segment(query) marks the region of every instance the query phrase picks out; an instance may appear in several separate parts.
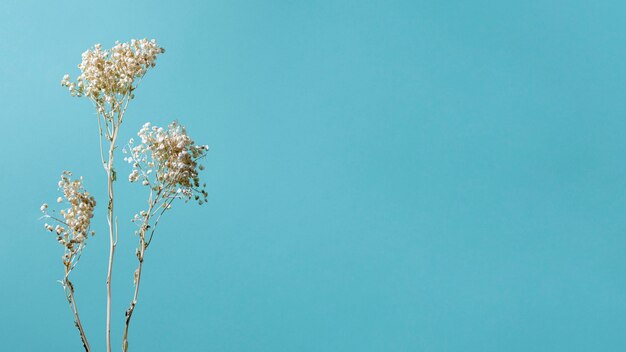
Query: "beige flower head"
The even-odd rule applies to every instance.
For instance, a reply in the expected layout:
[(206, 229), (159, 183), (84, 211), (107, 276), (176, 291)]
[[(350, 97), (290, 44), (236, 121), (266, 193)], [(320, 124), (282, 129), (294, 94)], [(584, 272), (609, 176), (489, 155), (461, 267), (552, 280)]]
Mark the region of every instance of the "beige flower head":
[(64, 196), (57, 198), (58, 203), (65, 203), (70, 204), (68, 208), (61, 210), (57, 215), (56, 211), (48, 209), (48, 205), (44, 203), (40, 209), (44, 214), (43, 218), (51, 219), (57, 223), (55, 227), (47, 223), (43, 227), (48, 231), (56, 234), (58, 242), (66, 248), (66, 253), (70, 258), (82, 250), (85, 241), (89, 234), (94, 235), (95, 231), (90, 231), (90, 224), (96, 204), (94, 197), (84, 189), (81, 176), (79, 179), (72, 179), (72, 173), (68, 171), (64, 171), (58, 184)]
[(187, 200), (193, 198), (200, 204), (206, 201), (208, 195), (205, 190), (206, 184), (200, 184), (199, 172), (205, 168), (198, 162), (205, 157), (209, 148), (205, 145), (198, 145), (186, 134), (186, 129), (174, 121), (166, 129), (146, 123), (141, 129), (138, 134), (141, 140), (141, 144), (135, 146), (132, 139), (127, 146), (130, 156), (124, 159), (133, 165), (133, 170), (129, 177), (130, 182), (138, 181), (167, 197), (181, 198)]
[(157, 56), (166, 50), (157, 45), (155, 40), (142, 39), (138, 40), (133, 39), (129, 42), (123, 43), (116, 42), (115, 46), (108, 50), (102, 48), (99, 43), (82, 54), (82, 61), (78, 66), (81, 72), (74, 83), (67, 73), (61, 80), (61, 85), (68, 88), (71, 96), (87, 96), (95, 103), (98, 112), (112, 119), (112, 112), (118, 111), (121, 107), (121, 103), (126, 99), (133, 99), (133, 93), (140, 79), (144, 76), (148, 69), (155, 66)]

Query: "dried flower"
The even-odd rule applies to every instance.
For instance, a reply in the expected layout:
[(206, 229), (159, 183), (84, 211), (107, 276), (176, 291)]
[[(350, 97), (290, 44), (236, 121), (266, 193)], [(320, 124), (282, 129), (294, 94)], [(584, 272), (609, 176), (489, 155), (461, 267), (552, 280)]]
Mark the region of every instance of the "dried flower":
[(142, 143), (134, 147), (132, 139), (126, 148), (130, 151), (127, 161), (133, 164), (133, 170), (129, 176), (129, 181), (134, 182), (141, 178), (143, 185), (150, 186), (152, 190), (158, 192), (162, 199), (181, 198), (189, 201), (192, 197), (201, 204), (205, 201), (208, 195), (204, 188), (207, 184), (200, 186), (199, 171), (205, 169), (198, 161), (205, 157), (209, 148), (205, 145), (197, 145), (187, 134), (185, 128), (173, 121), (166, 129), (146, 123), (138, 133)]
[(140, 79), (144, 76), (148, 69), (155, 66), (157, 55), (163, 53), (164, 49), (157, 45), (156, 41), (144, 39), (138, 40), (134, 39), (127, 43), (116, 42), (115, 46), (109, 50), (104, 50), (100, 44), (96, 44), (93, 48), (86, 51), (82, 54), (82, 62), (77, 66), (81, 71), (75, 82), (71, 81), (70, 77), (67, 73), (61, 81), (61, 85), (68, 88), (71, 95), (79, 97), (87, 95), (96, 105), (97, 110), (108, 119), (112, 119), (114, 112), (119, 111), (125, 98), (132, 99), (134, 90)]
[(134, 182), (138, 179), (139, 175), (138, 169), (137, 171), (136, 169), (132, 171), (132, 172), (129, 176), (129, 182)]
[(62, 218), (56, 216), (54, 209), (50, 215), (48, 212), (48, 205), (44, 203), (40, 209), (44, 214), (44, 218), (49, 218), (59, 223), (54, 227), (47, 223), (43, 225), (47, 231), (56, 233), (58, 242), (64, 246), (69, 259), (65, 261), (66, 265), (76, 265), (72, 261), (76, 254), (79, 254), (84, 246), (84, 241), (90, 231), (90, 224), (96, 202), (93, 196), (83, 188), (82, 178), (72, 180), (70, 171), (64, 171), (58, 184), (62, 191), (64, 197), (58, 197), (56, 202), (60, 203), (65, 200), (70, 204), (69, 208), (58, 211)]
[[(39, 209), (44, 213), (43, 218), (48, 218), (58, 223), (54, 227), (47, 223), (43, 224), (46, 230), (55, 234), (58, 243), (64, 247), (64, 253), (61, 258), (65, 269), (65, 275), (62, 281), (58, 281), (62, 284), (68, 302), (75, 318), (75, 325), (79, 330), (86, 351), (90, 351), (90, 347), (80, 321), (74, 298), (74, 286), (69, 279), (69, 275), (78, 263), (85, 245), (85, 240), (89, 231), (90, 223), (93, 216), (93, 211), (96, 204), (94, 197), (89, 194), (84, 188), (82, 182), (82, 176), (78, 179), (72, 180), (72, 174), (68, 171), (64, 171), (58, 184), (59, 188), (62, 189), (63, 197), (57, 197), (57, 203), (61, 203), (65, 200), (70, 204), (70, 208), (59, 211), (62, 218), (57, 216), (55, 210), (51, 210), (48, 214), (48, 206), (45, 202)], [(92, 235), (95, 233), (91, 231)]]

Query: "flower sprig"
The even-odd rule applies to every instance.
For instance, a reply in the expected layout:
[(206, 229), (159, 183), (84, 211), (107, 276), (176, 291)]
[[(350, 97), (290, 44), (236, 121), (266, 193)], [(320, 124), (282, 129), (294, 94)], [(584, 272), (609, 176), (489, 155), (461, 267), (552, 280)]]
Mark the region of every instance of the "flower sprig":
[[(107, 311), (106, 334), (106, 351), (111, 352), (111, 319), (112, 291), (111, 287), (114, 257), (118, 237), (114, 207), (114, 188), (113, 184), (117, 179), (117, 174), (114, 167), (114, 159), (117, 139), (129, 102), (134, 99), (136, 89), (144, 76), (149, 69), (155, 66), (157, 57), (166, 51), (153, 40), (142, 39), (138, 40), (133, 39), (129, 42), (123, 43), (118, 42), (109, 50), (103, 49), (101, 45), (97, 44), (83, 53), (81, 62), (78, 66), (81, 72), (74, 82), (67, 73), (61, 80), (61, 85), (67, 88), (72, 96), (81, 97), (88, 97), (93, 103), (97, 112), (101, 161), (107, 176), (107, 191), (108, 195), (107, 222), (109, 229), (109, 262), (107, 274)], [(108, 153), (105, 152), (104, 140), (108, 141)]]
[[(83, 53), (81, 62), (78, 66), (80, 73), (74, 81), (67, 73), (60, 82), (75, 97), (87, 97), (94, 105), (97, 116), (101, 162), (107, 177), (106, 211), (109, 239), (109, 256), (106, 282), (107, 296), (106, 325), (106, 352), (112, 352), (111, 337), (112, 277), (115, 252), (118, 241), (118, 229), (115, 211), (114, 182), (119, 179), (114, 163), (119, 133), (129, 102), (134, 99), (137, 88), (148, 70), (154, 67), (158, 56), (166, 51), (153, 40), (134, 40), (124, 43), (116, 42), (112, 48), (106, 50), (98, 43)], [(194, 199), (199, 205), (207, 201), (206, 183), (201, 185), (199, 172), (205, 168), (200, 163), (208, 151), (208, 146), (196, 144), (187, 134), (186, 129), (175, 122), (164, 128), (145, 124), (138, 134), (142, 142), (136, 145), (132, 139), (124, 149), (125, 160), (134, 167), (128, 178), (131, 183), (141, 183), (149, 189), (148, 207), (135, 215), (133, 221), (138, 227), (135, 233), (140, 241), (136, 251), (139, 264), (134, 277), (135, 291), (130, 305), (127, 311), (122, 346), (124, 352), (128, 351), (128, 333), (130, 321), (137, 301), (145, 252), (151, 242), (159, 220), (177, 198), (187, 202)], [(65, 276), (61, 282), (71, 309), (86, 352), (90, 352), (90, 347), (80, 320), (74, 296), (74, 286), (69, 279), (70, 274), (77, 264), (84, 250), (88, 235), (96, 233), (90, 229), (96, 201), (84, 188), (82, 178), (72, 179), (72, 173), (64, 171), (58, 184), (63, 193), (56, 201), (70, 206), (59, 211), (49, 210), (48, 204), (43, 204), (40, 209), (45, 219), (53, 224), (44, 224), (46, 230), (55, 234), (57, 240), (64, 248), (63, 262), (65, 267)]]
[(173, 121), (166, 129), (146, 123), (138, 133), (142, 143), (135, 145), (132, 138), (123, 152), (129, 155), (123, 159), (132, 165), (133, 169), (128, 178), (131, 183), (139, 182), (143, 185), (147, 186), (163, 200), (174, 199), (182, 199), (186, 201), (193, 199), (202, 205), (207, 199), (206, 183), (200, 184), (199, 173), (205, 167), (198, 162), (205, 157), (209, 147), (205, 145), (198, 145), (186, 134), (186, 129)]
[(142, 143), (135, 145), (132, 138), (122, 152), (129, 154), (124, 160), (131, 164), (133, 169), (128, 179), (132, 183), (139, 182), (150, 189), (147, 210), (142, 210), (133, 217), (132, 221), (139, 227), (134, 233), (140, 238), (136, 253), (139, 264), (134, 274), (135, 293), (129, 307), (126, 312), (126, 323), (123, 338), (123, 352), (128, 350), (128, 332), (130, 321), (136, 305), (145, 253), (153, 238), (154, 233), (161, 217), (172, 206), (172, 202), (177, 199), (183, 199), (186, 203), (193, 198), (200, 205), (206, 202), (208, 195), (205, 189), (206, 184), (200, 185), (199, 171), (205, 168), (198, 162), (206, 156), (209, 147), (205, 145), (198, 145), (186, 134), (186, 129), (173, 121), (166, 129), (146, 123), (138, 133)]
[(57, 241), (64, 247), (64, 254), (62, 258), (65, 270), (64, 278), (60, 282), (65, 292), (67, 301), (74, 316), (75, 323), (86, 351), (90, 352), (90, 347), (80, 319), (74, 293), (74, 286), (69, 277), (72, 270), (76, 267), (84, 249), (88, 235), (95, 235), (95, 231), (90, 230), (91, 221), (96, 203), (95, 198), (84, 189), (82, 177), (72, 180), (72, 173), (64, 170), (57, 187), (62, 190), (63, 196), (56, 199), (59, 204), (65, 203), (70, 206), (66, 209), (59, 210), (59, 216), (55, 210), (50, 210), (46, 202), (39, 208), (43, 214), (42, 218), (50, 219), (57, 224), (53, 226), (45, 222), (44, 227), (47, 231), (55, 233)]
[(48, 210), (48, 204), (44, 203), (40, 208), (43, 214), (43, 218), (49, 218), (57, 226), (53, 226), (45, 222), (44, 226), (47, 231), (55, 233), (57, 240), (65, 249), (65, 253), (63, 257), (63, 262), (69, 272), (74, 268), (85, 244), (86, 239), (89, 234), (94, 235), (96, 231), (90, 230), (90, 225), (96, 203), (95, 198), (88, 192), (84, 189), (82, 177), (72, 180), (72, 173), (64, 170), (58, 183), (58, 187), (62, 190), (63, 197), (57, 197), (57, 203), (65, 203), (69, 205), (69, 208), (60, 210), (58, 216), (55, 210)]
[(108, 50), (103, 49), (101, 44), (97, 44), (82, 54), (82, 62), (77, 66), (81, 71), (75, 82), (71, 81), (70, 74), (65, 74), (61, 81), (61, 85), (68, 88), (71, 95), (78, 97), (85, 96), (90, 98), (94, 103), (99, 113), (104, 114), (106, 118), (112, 120), (115, 112), (121, 110), (124, 98), (134, 99), (133, 92), (141, 78), (145, 75), (148, 69), (155, 66), (157, 56), (165, 51), (162, 47), (158, 46), (155, 40), (142, 39), (138, 40), (133, 39), (129, 42), (125, 43), (116, 42), (115, 46)]

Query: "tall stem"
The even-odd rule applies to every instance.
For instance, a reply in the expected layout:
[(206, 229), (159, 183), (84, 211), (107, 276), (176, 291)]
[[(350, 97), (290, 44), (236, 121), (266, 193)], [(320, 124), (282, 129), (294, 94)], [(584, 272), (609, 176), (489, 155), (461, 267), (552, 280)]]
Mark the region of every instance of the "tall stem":
[(90, 352), (91, 350), (85, 333), (80, 319), (76, 303), (74, 296), (74, 289), (73, 285), (69, 279), (67, 273), (64, 279), (63, 284), (67, 299), (73, 314), (74, 315), (75, 325), (79, 331), (82, 342), (86, 352)]
[(107, 166), (106, 168), (108, 184), (108, 196), (109, 200), (108, 205), (107, 219), (109, 228), (110, 246), (108, 269), (106, 284), (107, 288), (107, 311), (106, 334), (106, 340), (107, 352), (111, 352), (111, 341), (110, 337), (111, 327), (111, 305), (112, 301), (111, 288), (111, 284), (114, 256), (117, 240), (116, 233), (114, 237), (114, 192), (113, 183), (116, 177), (114, 167), (113, 169), (115, 144), (117, 137), (119, 124), (113, 122), (112, 127), (112, 132), (110, 138), (110, 142)]
[[(99, 135), (100, 153), (102, 161), (107, 177), (108, 200), (107, 216), (107, 220), (109, 228), (110, 246), (109, 259), (106, 283), (107, 291), (107, 308), (106, 331), (106, 342), (107, 352), (111, 352), (111, 340), (110, 336), (111, 326), (111, 309), (112, 299), (111, 286), (114, 256), (117, 242), (117, 223), (115, 218), (115, 231), (113, 226), (114, 220), (114, 194), (113, 183), (116, 179), (116, 173), (114, 169), (114, 155), (115, 145), (121, 123), (130, 99), (128, 93), (121, 97), (115, 109), (110, 116), (114, 116), (117, 111), (117, 118), (109, 117), (103, 113), (98, 112), (98, 121)], [(109, 141), (108, 160), (105, 160), (103, 141), (103, 136)], [(99, 111), (102, 105), (94, 101)]]

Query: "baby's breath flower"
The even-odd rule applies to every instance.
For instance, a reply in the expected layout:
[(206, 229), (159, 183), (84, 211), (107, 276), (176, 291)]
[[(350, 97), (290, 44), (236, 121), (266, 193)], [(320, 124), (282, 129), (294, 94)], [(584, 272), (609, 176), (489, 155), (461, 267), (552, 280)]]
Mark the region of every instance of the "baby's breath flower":
[(61, 81), (61, 85), (67, 88), (72, 96), (87, 96), (96, 103), (97, 110), (111, 120), (114, 112), (119, 110), (125, 96), (131, 99), (139, 80), (144, 76), (148, 69), (155, 66), (157, 55), (163, 53), (164, 49), (157, 45), (156, 41), (144, 39), (138, 40), (132, 39), (129, 44), (116, 42), (115, 46), (109, 50), (104, 50), (99, 43), (82, 54), (82, 61), (78, 66), (81, 71), (75, 82), (71, 82), (70, 77), (67, 73)]
[(58, 184), (64, 196), (57, 198), (57, 203), (61, 203), (65, 200), (70, 206), (69, 208), (60, 210), (59, 213), (62, 217), (56, 217), (48, 213), (48, 206), (45, 202), (39, 209), (44, 213), (44, 217), (52, 219), (58, 223), (55, 227), (47, 223), (44, 224), (45, 230), (56, 233), (58, 242), (65, 247), (68, 260), (64, 263), (69, 267), (76, 264), (71, 260), (84, 248), (84, 241), (90, 231), (90, 224), (96, 202), (93, 196), (83, 188), (82, 178), (72, 180), (72, 172), (64, 171)]
[(133, 170), (129, 177), (129, 182), (134, 182), (141, 178), (143, 185), (149, 186), (156, 191), (165, 199), (173, 197), (189, 200), (196, 194), (195, 200), (201, 205), (206, 199), (208, 195), (204, 189), (205, 184), (200, 188), (199, 171), (205, 168), (199, 164), (199, 160), (205, 157), (208, 146), (196, 144), (186, 133), (186, 129), (175, 122), (171, 123), (166, 129), (156, 126), (152, 126), (149, 122), (144, 124), (138, 133), (142, 143), (134, 147), (132, 139), (127, 146), (131, 154), (128, 158), (133, 164)]
[(130, 183), (137, 181), (139, 174), (138, 170), (134, 169), (136, 170), (131, 171), (133, 172), (129, 175), (129, 182), (132, 182)]

